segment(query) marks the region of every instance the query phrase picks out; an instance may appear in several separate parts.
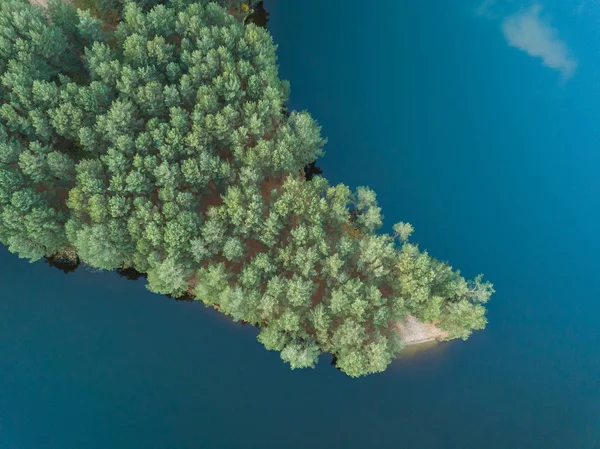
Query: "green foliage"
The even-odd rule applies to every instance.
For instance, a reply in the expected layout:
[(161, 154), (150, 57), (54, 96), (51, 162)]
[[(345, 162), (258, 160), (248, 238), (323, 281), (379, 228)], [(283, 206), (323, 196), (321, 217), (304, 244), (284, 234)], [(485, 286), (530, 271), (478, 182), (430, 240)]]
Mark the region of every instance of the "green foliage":
[(287, 344), (281, 351), (281, 359), (290, 364), (291, 369), (302, 368), (313, 368), (317, 361), (319, 355), (321, 351), (318, 346), (313, 340), (309, 342), (295, 342)]
[(242, 240), (238, 238), (232, 237), (227, 239), (224, 245), (223, 250), (223, 254), (227, 260), (232, 261), (239, 260), (244, 254), (244, 246)]
[(402, 243), (406, 243), (414, 231), (413, 226), (409, 223), (399, 222), (394, 225), (393, 228), (394, 233), (394, 237), (398, 237)]
[(441, 328), (449, 332), (449, 338), (460, 338), (465, 340), (469, 337), (473, 330), (479, 330), (485, 328), (487, 321), (485, 317), (485, 308), (479, 304), (474, 304), (464, 299), (456, 302), (449, 302), (445, 307), (442, 315)]
[(172, 258), (167, 258), (155, 266), (148, 270), (148, 289), (153, 292), (163, 294), (168, 294), (177, 297), (181, 296), (188, 288), (188, 284), (189, 274), (185, 268), (176, 260)]
[(365, 187), (330, 186), (324, 177), (303, 178), (303, 167), (323, 154), (324, 143), (318, 124), (305, 112), (284, 113), (290, 85), (278, 77), (275, 46), (267, 30), (243, 22), (249, 11), (239, 0), (209, 3), (186, 0), (159, 1), (77, 0), (72, 4), (51, 0), (46, 13), (22, 0), (2, 0), (0, 6), (0, 240), (13, 252), (31, 260), (69, 253), (96, 269), (134, 268), (147, 274), (148, 290), (177, 297), (189, 294), (237, 320), (247, 321), (261, 328), (258, 339), (267, 349), (281, 351), (281, 358), (293, 368), (314, 367), (321, 352), (332, 353), (339, 369), (354, 377), (383, 371), (403, 346), (394, 324), (408, 315), (438, 325), (451, 338), (467, 338), (473, 330), (485, 327), (485, 307), (494, 287), (479, 276), (470, 282), (408, 241), (414, 229), (407, 223), (396, 223), (393, 235), (375, 233), (384, 221), (373, 190)]

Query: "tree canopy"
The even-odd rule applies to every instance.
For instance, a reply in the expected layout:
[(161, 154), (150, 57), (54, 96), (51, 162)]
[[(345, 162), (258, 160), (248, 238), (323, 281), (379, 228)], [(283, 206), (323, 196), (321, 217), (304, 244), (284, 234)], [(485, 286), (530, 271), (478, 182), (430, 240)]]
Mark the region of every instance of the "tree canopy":
[(383, 218), (374, 192), (365, 186), (352, 191), (343, 184), (331, 186), (313, 165), (310, 177), (304, 169), (322, 155), (325, 141), (317, 124), (306, 111), (287, 113), (290, 84), (278, 78), (276, 47), (268, 31), (244, 20), (251, 7), (238, 1), (207, 3), (188, 0), (155, 1), (87, 0), (87, 10), (61, 0), (50, 0), (47, 11), (22, 0), (3, 0), (0, 5), (0, 241), (16, 254), (31, 260), (73, 253), (91, 267), (146, 272), (150, 291), (175, 296), (190, 295), (237, 319), (259, 326), (259, 341), (295, 368), (314, 367), (321, 352), (333, 353), (338, 367), (352, 377), (383, 371), (404, 345), (393, 324), (409, 315), (437, 325), (451, 338), (465, 338), (486, 324), (484, 304), (495, 290), (479, 276), (469, 282), (448, 264), (435, 259), (409, 241), (414, 228), (408, 223), (396, 223), (391, 234), (379, 233)]

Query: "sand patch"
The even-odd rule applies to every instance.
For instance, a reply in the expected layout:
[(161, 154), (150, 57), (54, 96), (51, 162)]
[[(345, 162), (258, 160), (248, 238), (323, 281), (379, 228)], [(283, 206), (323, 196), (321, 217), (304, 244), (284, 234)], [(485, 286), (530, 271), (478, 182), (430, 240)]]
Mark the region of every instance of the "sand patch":
[(395, 326), (397, 331), (406, 345), (412, 345), (425, 343), (442, 340), (448, 337), (448, 333), (439, 328), (433, 324), (420, 322), (416, 317), (410, 315), (395, 324)]

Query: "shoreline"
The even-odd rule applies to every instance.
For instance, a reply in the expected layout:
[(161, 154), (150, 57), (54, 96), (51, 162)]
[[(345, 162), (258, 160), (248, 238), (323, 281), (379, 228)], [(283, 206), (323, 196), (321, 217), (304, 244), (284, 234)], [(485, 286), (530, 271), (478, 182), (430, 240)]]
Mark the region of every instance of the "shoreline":
[(396, 330), (406, 345), (418, 345), (436, 341), (440, 341), (448, 339), (449, 334), (432, 323), (427, 323), (419, 321), (414, 315), (408, 315), (407, 317), (395, 323)]

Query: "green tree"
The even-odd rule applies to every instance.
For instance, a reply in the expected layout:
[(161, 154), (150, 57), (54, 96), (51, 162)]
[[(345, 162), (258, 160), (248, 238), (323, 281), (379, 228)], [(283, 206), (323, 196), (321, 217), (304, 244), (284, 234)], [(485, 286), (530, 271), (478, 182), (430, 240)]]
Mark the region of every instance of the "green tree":
[(211, 3), (188, 0), (75, 0), (73, 4), (50, 0), (47, 13), (23, 0), (5, 0), (0, 3), (0, 240), (9, 250), (31, 260), (68, 255), (103, 270), (132, 268), (147, 275), (149, 290), (177, 297), (190, 295), (232, 317), (261, 327), (257, 338), (268, 350), (277, 350), (292, 369), (315, 366), (321, 351), (332, 353), (339, 369), (355, 377), (383, 371), (403, 347), (395, 323), (410, 316), (439, 327), (450, 338), (464, 338), (486, 325), (484, 305), (495, 290), (482, 276), (468, 281), (447, 263), (438, 261), (409, 241), (413, 227), (403, 222), (393, 225), (393, 234), (377, 233), (384, 221), (374, 191), (362, 186), (353, 191), (343, 184), (331, 186), (323, 176), (305, 177), (304, 167), (324, 154), (320, 127), (306, 111), (287, 113), (290, 84), (279, 78), (274, 43), (268, 31), (246, 22), (252, 6), (236, 0)]

